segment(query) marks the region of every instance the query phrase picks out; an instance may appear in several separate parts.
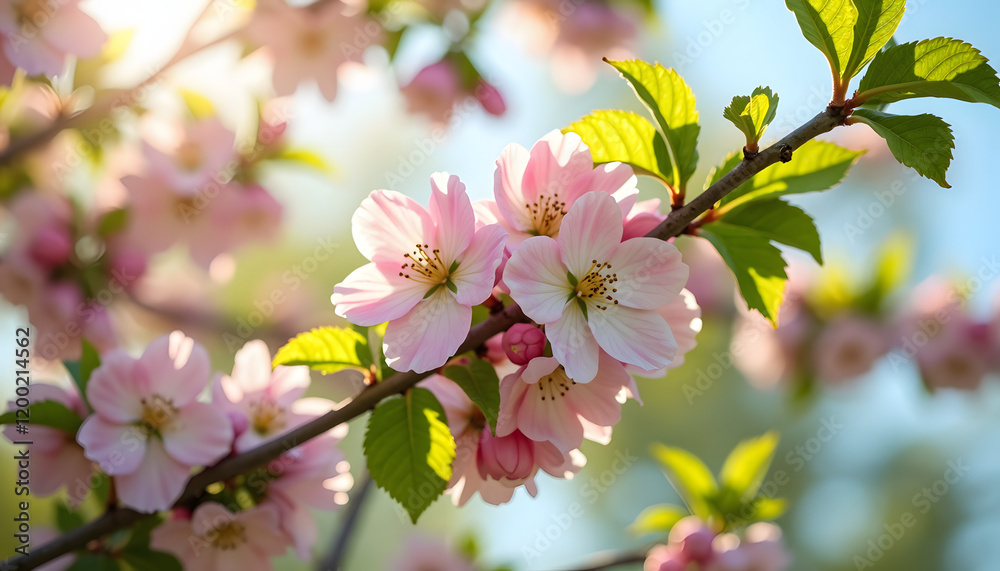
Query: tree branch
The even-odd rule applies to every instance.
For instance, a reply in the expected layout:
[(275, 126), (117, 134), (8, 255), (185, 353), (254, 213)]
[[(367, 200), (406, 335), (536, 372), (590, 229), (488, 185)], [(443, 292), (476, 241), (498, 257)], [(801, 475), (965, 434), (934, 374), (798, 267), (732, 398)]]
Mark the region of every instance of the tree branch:
[(600, 571), (628, 564), (637, 563), (641, 563), (645, 561), (647, 552), (651, 549), (652, 545), (650, 545), (641, 550), (635, 551), (613, 552), (605, 552), (596, 554), (589, 558), (584, 567), (576, 567), (570, 568), (566, 571)]
[[(382, 400), (405, 391), (432, 373), (402, 372), (367, 387), (343, 406), (294, 429), (279, 439), (272, 440), (242, 454), (228, 458), (194, 476), (175, 506), (190, 504), (200, 496), (208, 485), (234, 477), (276, 459), (290, 449), (372, 409)], [(787, 147), (794, 151), (805, 142), (842, 124), (845, 119), (840, 108), (829, 108), (753, 158), (742, 162), (725, 176), (686, 205), (674, 211), (647, 236), (665, 239), (681, 234), (698, 215), (710, 209), (721, 198), (765, 168), (787, 156)], [(104, 514), (91, 522), (31, 551), (29, 555), (9, 559), (4, 563), (15, 569), (24, 570), (32, 569), (70, 551), (83, 548), (88, 542), (110, 532), (127, 527), (149, 515), (122, 508)], [(468, 337), (458, 350), (459, 354), (478, 348), (489, 338), (508, 329), (513, 324), (527, 320), (520, 308), (514, 303), (471, 329)]]

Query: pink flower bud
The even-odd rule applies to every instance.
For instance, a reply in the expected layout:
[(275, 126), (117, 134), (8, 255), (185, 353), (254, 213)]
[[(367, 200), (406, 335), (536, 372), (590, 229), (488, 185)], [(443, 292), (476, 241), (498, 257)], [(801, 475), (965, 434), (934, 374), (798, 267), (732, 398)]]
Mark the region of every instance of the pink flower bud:
[(660, 564), (658, 571), (686, 571), (686, 565), (679, 559), (670, 559)]
[(523, 323), (513, 325), (504, 335), (502, 344), (505, 352), (512, 363), (519, 365), (526, 365), (530, 360), (543, 355), (546, 341), (544, 333), (535, 326)]
[(713, 554), (712, 543), (716, 534), (707, 528), (702, 528), (690, 534), (682, 540), (681, 545), (682, 545), (681, 552), (689, 561), (693, 561), (701, 563), (705, 563), (709, 561)]
[(147, 269), (147, 261), (145, 256), (137, 252), (129, 251), (122, 251), (115, 254), (111, 260), (110, 271), (111, 271), (110, 280), (126, 290), (131, 289)]
[(502, 96), (498, 90), (492, 85), (481, 79), (478, 83), (475, 90), (475, 96), (486, 112), (495, 116), (502, 116), (506, 110), (506, 105)]
[(73, 247), (68, 231), (64, 228), (59, 228), (51, 226), (47, 226), (40, 229), (29, 246), (29, 252), (33, 260), (43, 266), (54, 267), (61, 265), (68, 260)]
[(489, 429), (484, 429), (481, 434), (476, 460), (479, 473), (485, 479), (489, 476), (496, 480), (504, 479), (517, 480), (528, 478), (531, 474), (534, 467), (534, 442), (530, 440), (518, 430), (507, 436), (501, 437), (492, 436)]

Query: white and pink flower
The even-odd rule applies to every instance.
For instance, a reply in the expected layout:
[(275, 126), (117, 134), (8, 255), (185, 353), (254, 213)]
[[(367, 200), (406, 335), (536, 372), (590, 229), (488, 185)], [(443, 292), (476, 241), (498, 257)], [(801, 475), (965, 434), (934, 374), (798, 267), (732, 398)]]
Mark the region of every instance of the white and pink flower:
[(5, 59), (15, 66), (24, 69), (28, 75), (58, 75), (64, 73), (66, 56), (73, 55), (85, 58), (98, 56), (108, 37), (96, 21), (79, 7), (80, 0), (62, 0), (55, 2), (40, 0), (0, 0), (0, 48)]
[(150, 539), (150, 547), (155, 550), (173, 553), (183, 564), (185, 569), (201, 571), (245, 571), (249, 569), (273, 570), (270, 559), (284, 553), (289, 545), (288, 540), (278, 528), (278, 515), (272, 507), (261, 506), (234, 513), (217, 502), (206, 502), (196, 508), (189, 519), (175, 513), (173, 518), (153, 529)]
[[(508, 249), (512, 252), (525, 240), (534, 236), (558, 237), (563, 219), (576, 201), (587, 192), (598, 191), (612, 195), (619, 201), (635, 198), (637, 180), (630, 166), (620, 163), (610, 163), (594, 167), (590, 150), (576, 133), (554, 130), (535, 143), (530, 151), (517, 144), (508, 145), (497, 160), (494, 178), (494, 191), (500, 224), (509, 232)], [(619, 212), (619, 226), (623, 216)]]
[(87, 458), (99, 463), (104, 472), (115, 477), (116, 488), (122, 503), (141, 511), (148, 512), (166, 509), (181, 495), (192, 467), (212, 464), (230, 452), (233, 439), (233, 430), (225, 414), (216, 407), (195, 400), (208, 383), (210, 363), (206, 349), (178, 331), (152, 341), (139, 359), (133, 359), (122, 351), (113, 351), (103, 355), (101, 366), (94, 370), (87, 388), (87, 397), (95, 412), (82, 425), (77, 436)]
[(826, 324), (814, 342), (812, 363), (817, 376), (822, 380), (832, 383), (838, 383), (852, 379), (869, 371), (878, 359), (885, 355), (890, 349), (889, 337), (883, 327), (872, 319), (861, 316), (846, 314), (840, 316)]
[(370, 326), (389, 321), (384, 340), (384, 353), (390, 366), (397, 370), (427, 371), (443, 365), (465, 339), (471, 325), (472, 306), (482, 303), (491, 295), (506, 236), (502, 228), (491, 224), (477, 230), (472, 205), (458, 176), (436, 173), (431, 178), (432, 193), (429, 210), (398, 192), (377, 190), (364, 200), (352, 219), (353, 235), (359, 250), (371, 262), (353, 272), (335, 288), (331, 299), (338, 314), (356, 324)]
[(544, 325), (555, 357), (564, 366), (569, 377), (580, 383), (590, 382), (597, 374), (600, 348), (619, 361), (649, 371), (668, 366), (676, 354), (677, 345), (667, 321), (655, 311), (678, 296), (689, 274), (679, 252), (672, 244), (652, 238), (636, 238), (622, 242), (622, 214), (613, 197), (605, 192), (590, 192), (579, 198), (563, 219), (558, 239), (542, 236), (528, 238), (512, 254), (503, 276), (513, 298), (529, 318)]

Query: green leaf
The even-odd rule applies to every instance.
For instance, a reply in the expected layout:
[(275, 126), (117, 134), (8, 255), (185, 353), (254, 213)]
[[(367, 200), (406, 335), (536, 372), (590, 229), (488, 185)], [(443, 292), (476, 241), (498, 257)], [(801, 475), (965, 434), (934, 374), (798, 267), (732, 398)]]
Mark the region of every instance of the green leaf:
[(191, 90), (180, 88), (179, 93), (187, 108), (194, 119), (199, 120), (205, 119), (213, 116), (216, 114), (214, 106), (210, 99), (201, 94)]
[(273, 367), (280, 365), (291, 366), (304, 365), (327, 374), (347, 368), (353, 368), (367, 373), (372, 365), (371, 356), (366, 337), (351, 329), (326, 326), (299, 334), (278, 350), (272, 362)]
[[(822, 258), (819, 233), (812, 218), (802, 210), (779, 199), (751, 201), (729, 211), (718, 220), (724, 223), (753, 230), (767, 239), (801, 249), (811, 254), (818, 263), (822, 264)], [(705, 226), (710, 227), (714, 222)]]
[(405, 395), (388, 399), (376, 407), (369, 420), (364, 440), (364, 449), (372, 479), (407, 510), (414, 524), (420, 515), (444, 490), (452, 474), (452, 463), (455, 457), (455, 442), (447, 426), (444, 410), (433, 394), (428, 389), (412, 388)]
[(750, 96), (737, 96), (733, 98), (731, 104), (724, 109), (723, 116), (734, 124), (738, 129), (744, 133), (748, 145), (756, 145), (766, 129), (775, 116), (779, 97), (773, 93), (769, 87), (757, 87)]
[(672, 527), (681, 519), (689, 515), (687, 510), (679, 506), (668, 504), (657, 504), (649, 507), (643, 510), (636, 519), (629, 527), (630, 532), (640, 535), (651, 534), (661, 534), (669, 532)]
[[(83, 552), (78, 554), (74, 562), (68, 567), (67, 571), (117, 571), (121, 570), (121, 566), (117, 560), (112, 558), (107, 555)], [(145, 566), (138, 569), (147, 569)]]
[(879, 51), (892, 38), (905, 10), (905, 0), (853, 0), (858, 12), (858, 18), (854, 28), (854, 39), (851, 54), (843, 74), (843, 79), (848, 80), (856, 75)]
[[(71, 434), (75, 434), (83, 422), (79, 415), (58, 401), (46, 400), (32, 403), (27, 407), (29, 418), (29, 433), (25, 436), (30, 438), (30, 425), (46, 426), (63, 430)], [(0, 424), (12, 424), (16, 423), (15, 411), (10, 411), (0, 415)]]
[(741, 203), (762, 198), (776, 198), (784, 195), (826, 190), (839, 183), (851, 167), (866, 151), (853, 151), (832, 143), (816, 140), (810, 140), (794, 151), (792, 159), (789, 163), (777, 163), (765, 169), (727, 195), (720, 201), (722, 205), (730, 204), (732, 209)]
[(753, 519), (757, 521), (765, 521), (777, 519), (785, 512), (787, 505), (786, 499), (778, 498), (758, 497), (754, 503)]
[(718, 490), (717, 483), (708, 468), (694, 455), (684, 450), (655, 443), (652, 447), (653, 454), (661, 464), (662, 468), (668, 479), (693, 514), (706, 519), (711, 515), (708, 499), (716, 494)]
[(287, 148), (282, 150), (279, 154), (275, 156), (275, 160), (281, 160), (286, 161), (314, 169), (328, 175), (336, 174), (336, 170), (330, 163), (317, 153), (308, 149), (294, 148)]
[(858, 11), (852, 0), (785, 0), (786, 7), (794, 13), (804, 37), (824, 54), (836, 76), (843, 76), (851, 55), (855, 35), (854, 30), (858, 17)]
[(697, 141), (700, 130), (693, 92), (680, 75), (672, 68), (668, 69), (659, 64), (652, 64), (639, 60), (615, 61), (605, 60), (616, 68), (631, 86), (639, 98), (648, 108), (668, 143), (672, 167), (671, 186), (676, 189), (684, 189), (689, 178), (693, 175), (698, 163)]
[(149, 569), (154, 569), (158, 571), (183, 571), (184, 568), (178, 559), (173, 555), (168, 553), (146, 549), (142, 551), (127, 550), (121, 553), (121, 558), (133, 568), (138, 570)]
[(466, 366), (454, 365), (448, 366), (443, 370), (442, 374), (460, 386), (468, 397), (478, 406), (485, 416), (490, 428), (491, 433), (495, 435), (497, 418), (500, 404), (499, 379), (493, 365), (481, 359), (473, 357)]
[(758, 231), (721, 222), (715, 222), (699, 229), (699, 235), (709, 240), (719, 253), (736, 278), (741, 294), (751, 309), (756, 309), (777, 328), (778, 310), (782, 301), (787, 276), (784, 270), (785, 263), (778, 249), (770, 244), (769, 239)]
[(121, 231), (126, 225), (128, 218), (128, 210), (123, 208), (118, 208), (109, 211), (104, 215), (100, 219), (97, 230), (99, 235), (103, 237), (109, 237)]
[(934, 97), (951, 98), (969, 102), (981, 102), (1000, 108), (1000, 83), (995, 70), (988, 64), (989, 60), (970, 44), (951, 38), (940, 37), (933, 39), (901, 44), (885, 50), (876, 55), (860, 82), (856, 99), (867, 104), (883, 104), (916, 97)]
[(64, 502), (60, 501), (56, 505), (56, 525), (58, 530), (62, 533), (67, 533), (75, 529), (83, 526), (85, 522), (82, 516), (68, 507)]
[(722, 164), (712, 168), (702, 189), (706, 190), (716, 183), (727, 174), (739, 165), (744, 159), (742, 149), (728, 154)]
[(861, 310), (871, 313), (878, 313), (885, 298), (903, 284), (909, 275), (913, 258), (913, 242), (909, 237), (900, 233), (890, 236), (879, 250), (875, 274), (872, 282), (865, 292), (860, 295), (857, 302)]
[(89, 402), (87, 395), (87, 388), (93, 371), (101, 366), (101, 358), (96, 348), (87, 339), (82, 339), (81, 354), (81, 359), (79, 363), (78, 375), (74, 377), (74, 381), (84, 402), (89, 410), (94, 410)]
[(725, 461), (720, 474), (720, 484), (734, 492), (742, 499), (749, 500), (755, 498), (772, 462), (779, 439), (779, 435), (773, 431), (767, 433), (760, 437), (746, 440), (737, 445), (730, 453)]
[(944, 177), (953, 157), (954, 138), (949, 124), (933, 114), (924, 114), (913, 116), (894, 115), (870, 109), (856, 109), (852, 115), (857, 121), (868, 125), (878, 134), (885, 139), (892, 154), (899, 162), (916, 170), (919, 174), (936, 182), (943, 188), (951, 188)]
[(669, 153), (664, 139), (653, 125), (646, 119), (633, 112), (621, 110), (597, 110), (566, 127), (563, 132), (576, 132), (589, 147), (595, 164), (600, 164), (618, 161), (628, 164), (638, 172), (659, 178), (668, 184), (672, 182), (673, 170)]

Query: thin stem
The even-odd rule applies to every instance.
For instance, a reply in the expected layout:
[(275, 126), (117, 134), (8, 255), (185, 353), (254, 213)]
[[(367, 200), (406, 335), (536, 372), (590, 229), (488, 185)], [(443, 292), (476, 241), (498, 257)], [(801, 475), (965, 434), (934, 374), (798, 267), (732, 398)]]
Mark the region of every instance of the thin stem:
[[(372, 409), (382, 400), (406, 390), (434, 372), (423, 373), (405, 372), (396, 374), (379, 383), (366, 387), (343, 406), (294, 429), (281, 438), (272, 440), (239, 455), (228, 458), (197, 474), (190, 480), (176, 506), (190, 504), (200, 496), (208, 485), (234, 477), (275, 459), (292, 448)], [(698, 215), (712, 207), (717, 201), (766, 167), (778, 161), (781, 154), (798, 148), (805, 142), (842, 124), (844, 119), (839, 108), (829, 108), (753, 158), (745, 160), (688, 204), (670, 213), (666, 220), (646, 235), (664, 240), (681, 234)], [(5, 564), (19, 570), (32, 569), (61, 555), (82, 548), (90, 541), (110, 532), (127, 527), (148, 516), (127, 508), (110, 511), (85, 525), (31, 551), (29, 555), (8, 559)], [(515, 303), (473, 327), (456, 354), (476, 349), (491, 337), (506, 330), (515, 323), (528, 320)]]
[(647, 553), (652, 546), (647, 546), (639, 551), (611, 552), (599, 553), (589, 558), (588, 562), (582, 567), (575, 567), (567, 569), (566, 571), (599, 571), (628, 564), (641, 563), (645, 561)]
[(343, 522), (335, 543), (328, 554), (317, 567), (317, 571), (339, 571), (346, 555), (348, 544), (354, 530), (357, 526), (358, 517), (365, 500), (369, 495), (372, 483), (370, 476), (366, 470), (361, 477), (361, 485), (350, 498), (347, 512), (343, 518)]

